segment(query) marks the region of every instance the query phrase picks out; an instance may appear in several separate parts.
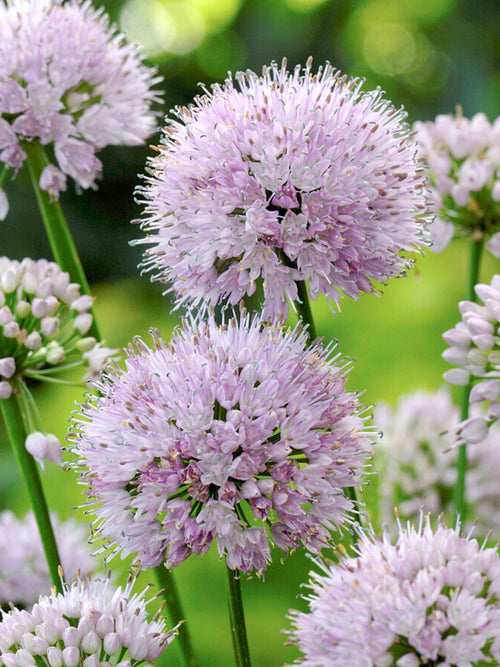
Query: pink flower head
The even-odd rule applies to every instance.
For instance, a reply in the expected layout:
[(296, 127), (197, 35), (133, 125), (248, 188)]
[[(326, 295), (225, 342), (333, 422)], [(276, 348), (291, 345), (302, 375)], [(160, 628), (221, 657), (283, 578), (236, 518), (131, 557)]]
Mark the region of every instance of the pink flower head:
[(29, 613), (15, 608), (4, 614), (0, 626), (0, 659), (6, 667), (41, 664), (77, 667), (81, 665), (89, 666), (112, 665), (119, 667), (147, 667), (160, 656), (177, 633), (177, 629), (167, 630), (163, 618), (159, 617), (149, 620), (146, 605), (145, 591), (138, 594), (132, 592), (133, 582), (129, 582), (124, 588), (113, 589), (109, 579), (79, 580), (70, 584), (65, 584), (63, 593), (42, 596)]
[(249, 71), (228, 78), (223, 85), (216, 85), (190, 107), (177, 109), (178, 120), (168, 123), (158, 155), (150, 160), (146, 185), (140, 190), (146, 206), (143, 228), (148, 236), (137, 242), (150, 245), (145, 254), (144, 269), (155, 271), (155, 278), (170, 283), (179, 303), (219, 302), (226, 299), (231, 305), (254, 293), (259, 282), (263, 284), (265, 317), (286, 316), (289, 302), (297, 300), (297, 281), (308, 281), (309, 295), (315, 300), (321, 292), (336, 304), (343, 293), (354, 298), (373, 289), (372, 280), (384, 281), (403, 272), (410, 262), (399, 251), (420, 248), (426, 204), (423, 193), (424, 175), (415, 158), (416, 147), (410, 138), (403, 114), (382, 97), (381, 90), (361, 93), (361, 81), (346, 78), (328, 64), (313, 74), (310, 61), (302, 71), (298, 66), (292, 73), (274, 63), (259, 76)]
[(270, 542), (286, 552), (302, 545), (314, 554), (331, 541), (330, 531), (339, 528), (354, 504), (344, 495), (344, 488), (360, 484), (371, 448), (357, 396), (345, 390), (346, 363), (318, 344), (307, 347), (306, 332), (263, 325), (260, 319), (247, 317), (221, 324), (191, 320), (175, 333), (168, 348), (155, 333), (152, 350), (139, 340), (130, 348), (125, 370), (109, 370), (96, 385), (101, 393), (82, 407), (82, 419), (75, 424), (74, 449), (90, 502), (95, 505), (96, 533), (115, 551), (137, 555), (137, 564), (148, 569), (164, 562), (170, 568), (194, 553), (205, 553), (213, 541), (231, 569), (262, 572), (271, 559)]
[(290, 633), (304, 655), (298, 662), (302, 667), (343, 667), (347, 665), (413, 667), (429, 664), (442, 665), (447, 667), (484, 664), (498, 664), (500, 656), (500, 561), (497, 549), (481, 548), (476, 540), (460, 536), (459, 531), (440, 525), (433, 532), (428, 518), (417, 529), (410, 525), (401, 529), (396, 543), (392, 544), (386, 532), (380, 540), (370, 533), (361, 533), (356, 557), (343, 557), (339, 564), (321, 565), (323, 574), (312, 573), (309, 612), (290, 611), (294, 628)]
[(491, 124), (484, 113), (478, 113), (470, 119), (464, 118), (459, 106), (456, 115), (438, 115), (434, 121), (418, 122), (414, 126), (421, 156), (427, 164), (431, 190), (431, 197), (437, 217), (429, 228), (433, 239), (431, 249), (435, 252), (441, 252), (451, 241), (455, 234), (476, 239), (485, 238), (489, 249), (496, 257), (500, 255), (500, 117)]
[[(36, 602), (41, 594), (49, 594), (52, 584), (37, 525), (33, 513), (29, 512), (23, 519), (17, 519), (9, 510), (0, 513), (0, 605), (7, 607), (10, 603), (28, 608)], [(67, 581), (72, 581), (80, 571), (83, 576), (96, 570), (99, 562), (91, 556), (86, 526), (77, 524), (74, 520), (60, 521), (55, 514), (51, 514), (51, 520), (54, 530), (62, 565)]]
[[(102, 9), (94, 9), (89, 0), (0, 0), (0, 59), (2, 66), (0, 73), (0, 162), (15, 170), (21, 167), (26, 157), (25, 142), (38, 141), (49, 148), (53, 164), (44, 169), (39, 185), (57, 198), (60, 191), (66, 189), (66, 175), (72, 177), (80, 188), (94, 187), (102, 165), (95, 153), (107, 145), (140, 145), (155, 129), (155, 119), (150, 107), (157, 94), (151, 87), (158, 81), (154, 70), (145, 66), (136, 46), (125, 43), (124, 36), (117, 32)], [(0, 218), (5, 209), (0, 198)]]

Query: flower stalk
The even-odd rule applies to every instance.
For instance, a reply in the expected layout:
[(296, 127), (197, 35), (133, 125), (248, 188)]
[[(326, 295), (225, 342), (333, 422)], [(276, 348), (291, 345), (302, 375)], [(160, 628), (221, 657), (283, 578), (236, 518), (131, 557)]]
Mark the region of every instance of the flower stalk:
[(250, 667), (251, 663), (246, 628), (241, 590), (241, 585), (240, 572), (232, 569), (226, 566), (227, 574), (228, 596), (228, 601), (231, 630), (231, 634), (236, 667)]
[(191, 638), (187, 624), (184, 623), (185, 616), (182, 604), (173, 575), (163, 564), (154, 568), (155, 575), (158, 583), (163, 590), (163, 594), (169, 613), (171, 623), (175, 626), (179, 624), (178, 633), (178, 640), (185, 663), (187, 667), (198, 667), (199, 663), (195, 656)]
[(20, 403), (21, 399), (18, 391), (13, 393), (11, 397), (0, 401), (0, 409), (18, 466), (23, 476), (31, 502), (41, 538), (48, 565), (51, 581), (58, 591), (62, 592), (62, 585), (58, 570), (60, 563), (60, 559), (43, 488), (35, 461), (25, 448), (26, 432), (24, 427)]
[[(53, 256), (55, 260), (63, 270), (68, 272), (72, 281), (81, 284), (82, 294), (89, 295), (91, 294), (88, 282), (69, 228), (59, 201), (40, 188), (39, 181), (44, 168), (51, 164), (40, 142), (36, 140), (30, 143), (25, 143), (24, 148), (28, 157), (27, 161), (30, 177)], [(88, 335), (100, 340), (100, 335), (94, 316)]]
[[(461, 520), (463, 526), (466, 519), (467, 508), (465, 496), (465, 485), (467, 466), (467, 446), (465, 443), (460, 445), (458, 449), (457, 468), (457, 479), (453, 494), (453, 500), (455, 509)], [(481, 259), (484, 242), (482, 238), (478, 240), (471, 240), (470, 247), (469, 265), (466, 289), (466, 299), (470, 301), (477, 302), (477, 296), (474, 289), (479, 280)], [(460, 400), (461, 420), (464, 421), (469, 417), (469, 400), (472, 387), (472, 379), (467, 385), (462, 388)]]

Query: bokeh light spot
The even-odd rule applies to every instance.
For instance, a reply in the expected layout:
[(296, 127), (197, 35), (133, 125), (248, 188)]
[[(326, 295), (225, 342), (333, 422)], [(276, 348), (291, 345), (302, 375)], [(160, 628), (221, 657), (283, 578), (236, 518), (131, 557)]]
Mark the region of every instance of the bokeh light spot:
[(363, 53), (367, 64), (375, 71), (382, 75), (393, 76), (404, 72), (411, 68), (414, 60), (416, 51), (414, 38), (410, 31), (401, 24), (394, 22), (376, 23), (369, 28), (364, 36)]
[(127, 0), (121, 10), (119, 20), (120, 26), (132, 41), (140, 43), (143, 47), (145, 54), (150, 56), (159, 55), (166, 52), (178, 55), (189, 53), (199, 45), (205, 34), (205, 24), (202, 14), (194, 5), (186, 1), (161, 2), (160, 0)]
[(227, 76), (228, 71), (235, 72), (245, 67), (247, 54), (245, 46), (239, 37), (234, 32), (226, 32), (224, 33), (215, 35), (206, 39), (196, 52), (196, 58), (199, 65), (207, 75), (214, 79), (223, 79)]

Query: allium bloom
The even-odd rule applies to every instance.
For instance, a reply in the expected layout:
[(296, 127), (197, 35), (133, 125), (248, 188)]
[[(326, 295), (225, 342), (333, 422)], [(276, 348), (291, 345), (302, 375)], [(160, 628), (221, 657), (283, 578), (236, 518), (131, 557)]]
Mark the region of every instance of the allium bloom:
[(339, 564), (323, 565), (323, 574), (312, 573), (310, 602), (310, 611), (306, 613), (295, 611), (289, 613), (295, 627), (291, 634), (304, 656), (299, 662), (303, 667), (374, 667), (434, 665), (463, 667), (487, 663), (498, 664), (500, 656), (500, 559), (497, 550), (481, 548), (475, 539), (461, 537), (458, 532), (441, 525), (433, 532), (428, 519), (417, 529), (410, 526), (401, 529), (396, 543), (392, 544), (386, 532), (380, 540), (371, 534), (363, 533), (357, 546), (358, 557), (343, 557)]
[(434, 122), (417, 122), (414, 126), (421, 154), (428, 166), (432, 197), (437, 215), (430, 229), (433, 240), (432, 250), (439, 253), (449, 244), (455, 234), (478, 240), (484, 238), (488, 240), (487, 246), (494, 255), (500, 258), (500, 116), (492, 125), (484, 113), (478, 113), (470, 120), (463, 117), (459, 107), (456, 115), (438, 115)]
[(342, 76), (329, 65), (313, 74), (310, 60), (302, 73), (299, 66), (291, 73), (274, 63), (259, 76), (247, 70), (197, 98), (193, 106), (176, 110), (179, 120), (168, 123), (157, 157), (151, 159), (142, 194), (146, 204), (143, 226), (148, 236), (138, 242), (152, 245), (145, 253), (144, 268), (153, 271), (156, 279), (169, 282), (180, 303), (226, 300), (233, 305), (255, 292), (258, 280), (263, 281), (265, 317), (287, 315), (288, 302), (297, 300), (297, 281), (308, 281), (309, 295), (315, 300), (320, 292), (337, 303), (342, 293), (351, 297), (373, 290), (372, 280), (384, 281), (403, 272), (410, 262), (398, 252), (418, 248), (422, 241), (423, 219), (418, 216), (426, 206), (423, 193), (424, 175), (415, 158), (416, 147), (410, 139), (402, 110), (396, 110), (378, 90), (362, 94), (360, 81)]
[[(49, 594), (52, 584), (36, 522), (33, 513), (29, 512), (22, 520), (17, 519), (9, 510), (0, 513), (0, 604), (6, 608), (10, 603), (28, 608), (36, 602), (41, 594)], [(67, 580), (72, 581), (80, 571), (84, 575), (95, 570), (99, 564), (91, 555), (86, 527), (79, 524), (72, 520), (61, 522), (56, 515), (52, 513), (51, 518), (62, 566)]]
[(109, 580), (97, 580), (81, 581), (64, 586), (64, 593), (41, 597), (30, 612), (14, 609), (4, 614), (0, 626), (0, 665), (7, 667), (18, 667), (39, 664), (64, 667), (107, 667), (113, 665), (117, 667), (152, 667), (151, 662), (160, 655), (176, 634), (176, 629), (167, 631), (164, 619), (158, 618), (149, 621), (146, 606), (145, 591), (139, 594), (132, 593), (132, 582), (122, 588), (113, 589)]
[[(55, 376), (60, 371), (79, 363), (87, 369), (84, 379), (90, 379), (96, 375), (95, 359), (100, 358), (100, 369), (118, 351), (104, 347), (93, 338), (84, 336), (92, 324), (92, 315), (89, 311), (93, 303), (92, 296), (80, 296), (80, 285), (70, 282), (69, 274), (62, 271), (56, 263), (45, 260), (36, 261), (25, 258), (20, 262), (0, 256), (0, 399), (9, 398), (17, 377), (32, 377), (41, 380), (48, 376)], [(94, 357), (88, 358), (92, 352)]]
[(102, 165), (95, 153), (107, 145), (140, 145), (153, 132), (155, 123), (150, 107), (157, 94), (150, 87), (158, 81), (154, 71), (144, 65), (136, 47), (125, 43), (123, 35), (116, 33), (102, 9), (95, 10), (89, 0), (0, 0), (0, 59), (2, 66), (0, 73), (0, 162), (17, 171), (26, 159), (25, 142), (36, 140), (50, 148), (51, 164), (46, 167), (40, 179), (40, 187), (56, 197), (66, 188), (66, 176), (71, 176), (80, 188), (94, 187)]
[(125, 371), (111, 368), (96, 385), (100, 393), (82, 408), (83, 418), (76, 424), (75, 447), (82, 479), (97, 516), (96, 531), (114, 552), (121, 550), (123, 555), (136, 554), (140, 567), (175, 566), (193, 553), (206, 553), (213, 539), (231, 569), (263, 571), (271, 559), (270, 541), (286, 552), (301, 545), (315, 553), (330, 541), (330, 530), (338, 529), (353, 505), (342, 490), (360, 483), (371, 448), (357, 396), (345, 390), (346, 363), (318, 344), (307, 347), (306, 332), (261, 325), (261, 319), (245, 317), (219, 326), (211, 319), (206, 323), (193, 319), (174, 334), (171, 344), (166, 348), (156, 332), (153, 350), (137, 339), (135, 349), (130, 347)]
[[(450, 346), (443, 354), (443, 358), (459, 367), (445, 372), (443, 378), (452, 384), (466, 386), (472, 381), (476, 383), (470, 394), (470, 403), (486, 401), (488, 405), (487, 420), (496, 420), (500, 419), (500, 349), (498, 333), (500, 325), (500, 275), (494, 275), (490, 284), (479, 284), (475, 286), (475, 292), (484, 305), (468, 301), (460, 302), (459, 307), (462, 319), (455, 327), (444, 334), (443, 338)], [(462, 423), (459, 435), (463, 441), (480, 440), (485, 437), (487, 430), (485, 419), (474, 418)]]
[[(418, 520), (419, 511), (430, 512), (436, 516), (444, 512), (450, 519), (456, 516), (452, 501), (453, 488), (457, 478), (456, 463), (458, 451), (455, 447), (456, 429), (460, 419), (460, 411), (452, 402), (448, 391), (442, 389), (437, 392), (420, 391), (401, 397), (394, 411), (386, 404), (378, 404), (374, 412), (374, 421), (382, 433), (378, 457), (381, 473), (379, 483), (380, 501), (380, 520), (389, 525), (394, 524), (394, 506), (404, 518)], [(500, 490), (497, 471), (500, 467), (500, 427), (493, 427), (483, 441), (467, 449), (468, 464), (465, 495), (470, 515), (475, 517), (475, 534), (485, 535), (492, 530), (495, 537), (500, 537)]]

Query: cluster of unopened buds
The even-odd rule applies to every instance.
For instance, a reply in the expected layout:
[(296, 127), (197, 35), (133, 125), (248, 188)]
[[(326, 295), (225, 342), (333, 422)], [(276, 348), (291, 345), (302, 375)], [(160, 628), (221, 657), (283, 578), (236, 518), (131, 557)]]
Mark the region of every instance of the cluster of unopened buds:
[(428, 164), (431, 196), (437, 216), (430, 228), (433, 239), (433, 251), (440, 252), (450, 243), (455, 233), (477, 240), (485, 238), (488, 242), (487, 247), (495, 256), (500, 256), (500, 118), (491, 124), (484, 113), (478, 113), (470, 119), (464, 118), (458, 106), (456, 115), (438, 115), (435, 121), (419, 122), (415, 123), (416, 137), (418, 141), (421, 155)]
[(486, 419), (474, 417), (461, 424), (459, 435), (464, 442), (477, 442), (483, 440), (486, 435), (489, 422), (498, 420), (500, 416), (500, 347), (499, 343), (500, 313), (500, 275), (495, 275), (489, 284), (477, 284), (474, 289), (477, 295), (482, 301), (484, 305), (465, 300), (458, 305), (463, 318), (455, 327), (444, 334), (443, 338), (450, 346), (443, 354), (443, 358), (459, 367), (445, 371), (444, 378), (452, 384), (463, 386), (473, 383), (469, 399), (471, 403), (487, 402), (488, 406)]
[(131, 581), (123, 588), (113, 589), (108, 579), (78, 580), (71, 584), (64, 584), (63, 592), (41, 597), (30, 612), (13, 609), (3, 616), (0, 626), (0, 665), (7, 667), (21, 667), (29, 665), (42, 665), (73, 667), (135, 667), (140, 665), (152, 667), (151, 662), (159, 656), (175, 636), (177, 629), (167, 630), (164, 619), (158, 615), (149, 621), (146, 610), (145, 593), (133, 594)]
[(94, 337), (86, 336), (92, 324), (93, 317), (90, 311), (93, 304), (93, 297), (80, 294), (80, 285), (71, 282), (68, 273), (62, 271), (56, 263), (45, 260), (24, 259), (20, 262), (4, 257), (0, 259), (0, 399), (10, 398), (17, 378), (23, 377), (41, 380), (80, 364), (87, 368), (83, 380), (88, 380), (98, 373), (107, 362), (118, 351), (102, 346)]

